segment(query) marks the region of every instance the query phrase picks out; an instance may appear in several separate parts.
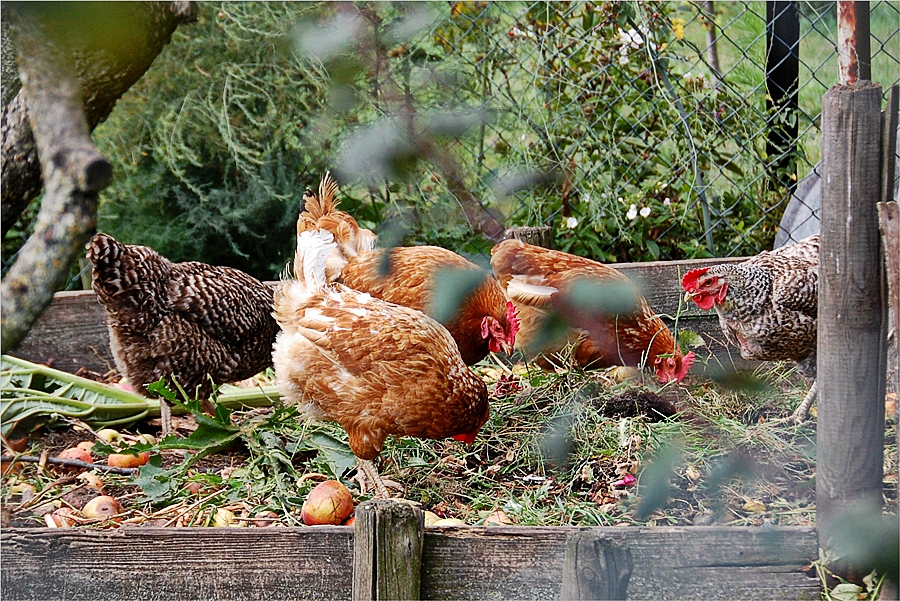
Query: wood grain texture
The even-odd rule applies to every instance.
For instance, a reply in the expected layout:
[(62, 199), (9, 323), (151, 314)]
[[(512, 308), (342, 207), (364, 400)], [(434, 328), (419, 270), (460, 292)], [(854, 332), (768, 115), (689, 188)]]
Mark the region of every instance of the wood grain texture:
[(564, 600), (612, 600), (625, 599), (627, 595), (627, 587), (633, 571), (633, 566), (630, 547), (614, 541), (598, 530), (585, 528), (569, 534), (566, 543), (560, 598)]
[(895, 201), (878, 203), (879, 219), (879, 225), (882, 232), (882, 243), (884, 248), (888, 287), (889, 311), (891, 326), (892, 343), (889, 349), (888, 366), (888, 387), (893, 388), (893, 392), (900, 393), (900, 353), (897, 348), (898, 330), (898, 325), (900, 317), (900, 205)]
[[(220, 529), (129, 528), (107, 531), (63, 529), (4, 529), (0, 536), (4, 565), (0, 575), (4, 601), (96, 601), (217, 600), (348, 599), (351, 595), (354, 528), (321, 526), (310, 528)], [(817, 557), (816, 530), (802, 527), (755, 528), (745, 527), (591, 528), (630, 550), (634, 568), (628, 587), (628, 599), (820, 599), (819, 582), (804, 572)], [(567, 539), (578, 527), (493, 527), (425, 528), (422, 562), (421, 598), (438, 599), (559, 599)]]
[(320, 526), (314, 528), (222, 529), (133, 528), (109, 530), (4, 529), (2, 533), (3, 569), (0, 575), (4, 601), (79, 601), (140, 601), (203, 600), (268, 601), (310, 599), (350, 599), (353, 550), (353, 528)]
[[(819, 599), (819, 582), (803, 573), (817, 556), (816, 532), (810, 528), (724, 528), (720, 527), (644, 528), (595, 528), (631, 550), (633, 571), (628, 587), (628, 599)], [(576, 529), (567, 527), (545, 528), (490, 527), (485, 529), (465, 528), (426, 529), (422, 597), (432, 599), (559, 599), (567, 535)]]
[[(13, 354), (29, 361), (44, 363), (52, 360), (55, 368), (73, 373), (82, 367), (92, 371), (104, 373), (114, 367), (109, 341), (105, 310), (92, 291), (57, 292), (51, 305)], [(674, 316), (681, 310), (677, 327), (689, 329), (701, 335), (708, 344), (708, 348), (694, 349), (702, 357), (709, 357), (713, 365), (731, 369), (752, 369), (758, 363), (743, 360), (736, 348), (729, 345), (724, 339), (714, 312), (702, 312), (692, 303), (681, 303), (683, 292), (680, 285), (681, 276), (688, 270), (706, 265), (745, 260), (745, 258), (697, 260), (614, 264), (614, 266), (635, 282), (650, 305), (670, 327), (674, 324)], [(700, 372), (699, 362), (694, 368), (694, 372)], [(277, 282), (266, 282), (274, 287)]]
[(353, 601), (419, 600), (422, 568), (422, 554), (424, 530), (424, 512), (417, 507), (393, 500), (363, 502), (356, 510), (356, 525), (354, 546), (355, 554), (352, 597)]
[(823, 179), (818, 321), (818, 372), (819, 408), (817, 432), (817, 523), (822, 543), (827, 546), (830, 530), (841, 521), (841, 514), (852, 509), (881, 513), (882, 502), (885, 379), (886, 375), (886, 309), (884, 273), (876, 206), (881, 190), (881, 86), (862, 81), (853, 86), (834, 86), (823, 97), (823, 134), (822, 153)]

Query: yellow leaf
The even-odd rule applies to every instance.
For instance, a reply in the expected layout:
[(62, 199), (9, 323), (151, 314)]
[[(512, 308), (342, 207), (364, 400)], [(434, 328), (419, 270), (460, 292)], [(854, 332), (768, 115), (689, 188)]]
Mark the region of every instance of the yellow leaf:
[(757, 501), (749, 500), (742, 506), (742, 510), (754, 513), (761, 513), (767, 511), (766, 506), (762, 503)]

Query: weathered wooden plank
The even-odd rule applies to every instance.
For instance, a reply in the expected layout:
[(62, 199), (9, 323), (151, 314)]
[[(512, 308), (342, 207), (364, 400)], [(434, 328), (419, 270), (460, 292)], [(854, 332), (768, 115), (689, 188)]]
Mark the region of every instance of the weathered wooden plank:
[[(816, 500), (818, 532), (824, 548), (831, 548), (831, 532), (845, 519), (844, 512), (855, 510), (881, 515), (884, 441), (884, 405), (886, 370), (886, 306), (883, 262), (881, 256), (877, 209), (881, 187), (881, 86), (863, 80), (852, 86), (833, 86), (823, 97), (822, 126), (823, 183), (818, 318), (818, 406)], [(854, 435), (846, 435), (850, 427)]]
[(320, 526), (312, 528), (237, 529), (124, 528), (115, 530), (4, 529), (1, 535), (3, 563), (0, 579), (4, 601), (79, 601), (145, 601), (194, 600), (277, 601), (346, 599), (350, 599), (353, 550), (353, 528)]
[[(65, 529), (5, 529), (0, 535), (4, 565), (0, 577), (4, 601), (64, 599), (68, 601), (205, 600), (350, 599), (354, 528), (321, 526), (316, 528), (216, 529), (127, 528), (106, 531)], [(816, 531), (805, 527), (750, 528), (708, 527), (592, 528), (630, 550), (634, 568), (628, 587), (628, 599), (690, 598), (717, 599), (819, 599), (819, 583), (803, 571), (817, 558)], [(421, 590), (422, 599), (559, 599), (567, 536), (582, 529), (570, 527), (425, 528)]]
[(50, 363), (57, 369), (73, 373), (81, 367), (104, 374), (115, 366), (109, 346), (109, 336), (106, 324), (106, 312), (92, 291), (57, 292), (51, 304), (16, 350), (10, 354), (33, 362)]
[[(819, 582), (803, 572), (817, 557), (817, 541), (814, 529), (793, 527), (763, 529), (707, 527), (670, 528), (629, 528), (598, 528), (604, 535), (630, 548), (634, 569), (628, 587), (628, 599), (692, 598), (715, 599), (819, 599)], [(557, 599), (560, 592), (566, 540), (572, 528), (535, 528), (492, 527), (484, 529), (464, 528), (426, 529), (422, 598), (459, 599)]]
[(586, 529), (568, 534), (563, 568), (560, 598), (567, 601), (610, 600), (626, 599), (627, 588), (633, 569), (630, 549), (625, 545), (615, 542), (598, 530)]
[[(82, 367), (93, 371), (104, 373), (115, 366), (109, 346), (105, 311), (92, 291), (57, 292), (51, 305), (13, 355), (31, 361), (45, 363), (52, 360), (55, 368), (73, 373)], [(742, 369), (751, 368), (757, 364), (742, 360), (734, 347), (730, 347), (722, 335), (714, 312), (703, 312), (692, 303), (681, 303), (683, 292), (680, 285), (681, 276), (688, 270), (705, 265), (745, 260), (744, 258), (615, 264), (615, 267), (634, 280), (653, 308), (657, 313), (674, 318), (680, 309), (679, 327), (689, 329), (712, 341), (708, 350), (697, 354), (711, 355), (715, 362)], [(671, 325), (674, 319), (663, 317)]]
[(421, 564), (424, 527), (424, 513), (420, 508), (394, 500), (381, 500), (363, 503), (356, 509), (355, 554), (352, 597), (353, 601), (364, 601), (415, 600), (420, 599)]

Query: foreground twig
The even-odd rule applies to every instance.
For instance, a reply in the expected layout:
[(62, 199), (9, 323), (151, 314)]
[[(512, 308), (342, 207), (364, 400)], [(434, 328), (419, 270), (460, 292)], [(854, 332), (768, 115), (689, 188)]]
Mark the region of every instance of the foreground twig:
[[(122, 475), (131, 475), (138, 472), (140, 468), (124, 468), (86, 462), (80, 460), (59, 458), (47, 458), (46, 462), (51, 464), (69, 467), (78, 467), (86, 469), (98, 469), (105, 472)], [(7, 462), (40, 463), (42, 458), (33, 456), (19, 456), (3, 455), (0, 460)]]

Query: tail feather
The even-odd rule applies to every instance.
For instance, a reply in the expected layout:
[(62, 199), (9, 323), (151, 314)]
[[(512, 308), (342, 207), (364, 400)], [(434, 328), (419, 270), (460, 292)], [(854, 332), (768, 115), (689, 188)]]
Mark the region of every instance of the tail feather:
[(340, 253), (345, 261), (361, 252), (374, 249), (377, 236), (371, 231), (360, 227), (351, 215), (337, 209), (339, 203), (336, 198), (339, 188), (337, 183), (328, 171), (320, 182), (318, 195), (308, 189), (304, 195), (304, 210), (301, 214), (297, 224), (298, 236), (304, 231), (317, 230), (325, 230), (331, 232), (339, 248)]
[(329, 232), (321, 230), (307, 230), (298, 235), (293, 270), (295, 280), (303, 284), (307, 293), (323, 290), (327, 282), (325, 266), (327, 257), (336, 246), (333, 235)]

